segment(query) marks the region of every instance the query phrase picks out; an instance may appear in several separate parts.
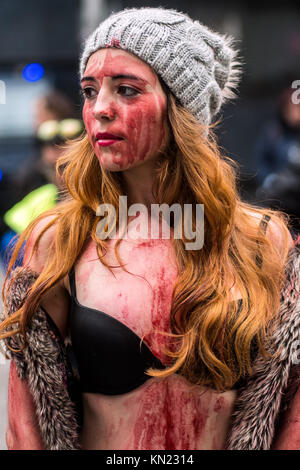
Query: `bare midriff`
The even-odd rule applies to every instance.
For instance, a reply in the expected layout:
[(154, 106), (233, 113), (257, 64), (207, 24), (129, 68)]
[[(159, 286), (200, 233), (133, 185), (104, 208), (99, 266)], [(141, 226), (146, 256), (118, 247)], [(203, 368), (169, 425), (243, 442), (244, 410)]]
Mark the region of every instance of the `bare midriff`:
[[(152, 377), (141, 386), (126, 394), (110, 396), (94, 393), (83, 393), (84, 421), (81, 434), (82, 449), (137, 450), (180, 450), (223, 449), (236, 394), (235, 390), (219, 393), (203, 387), (190, 384), (186, 379), (176, 374), (164, 378)], [(163, 351), (170, 339), (158, 332), (170, 332), (170, 315), (172, 294), (178, 273), (171, 241), (167, 239), (127, 239), (120, 242), (119, 249), (120, 256), (130, 274), (119, 267), (113, 268), (113, 274), (98, 260), (95, 243), (91, 240), (76, 264), (76, 276), (77, 298), (80, 304), (105, 312), (123, 323), (145, 341), (155, 355), (166, 365), (168, 358)], [(115, 238), (107, 243), (108, 250), (104, 260), (118, 267), (118, 262), (114, 254)]]

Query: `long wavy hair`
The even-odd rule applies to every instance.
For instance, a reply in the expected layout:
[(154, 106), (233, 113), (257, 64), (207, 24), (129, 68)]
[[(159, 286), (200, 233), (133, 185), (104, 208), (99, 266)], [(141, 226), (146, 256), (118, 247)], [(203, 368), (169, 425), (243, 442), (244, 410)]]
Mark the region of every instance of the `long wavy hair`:
[[(154, 193), (157, 203), (178, 204), (204, 204), (205, 243), (201, 250), (185, 250), (185, 238), (172, 240), (178, 271), (172, 299), (169, 336), (174, 339), (174, 344), (167, 349), (171, 364), (163, 370), (149, 370), (147, 374), (158, 377), (165, 377), (173, 373), (181, 373), (190, 383), (212, 387), (219, 391), (229, 390), (240, 378), (251, 373), (251, 352), (255, 345), (265, 357), (270, 324), (279, 312), (281, 290), (284, 280), (284, 267), (288, 251), (288, 238), (287, 217), (280, 212), (264, 209), (242, 202), (238, 194), (236, 164), (229, 158), (222, 155), (211, 125), (207, 134), (199, 122), (168, 92), (168, 117), (171, 136), (169, 148), (161, 153), (157, 163)], [(116, 226), (118, 222), (119, 196), (124, 194), (122, 173), (105, 171), (99, 164), (85, 132), (79, 139), (68, 143), (63, 154), (58, 160), (56, 170), (63, 179), (67, 188), (60, 203), (54, 208), (41, 215), (31, 223), (20, 237), (10, 261), (1, 295), (5, 304), (6, 286), (21, 248), (39, 222), (48, 216), (47, 223), (37, 237), (32, 250), (32, 254), (36, 251), (41, 237), (51, 226), (55, 226), (53, 239), (44, 268), (29, 291), (23, 304), (13, 315), (5, 319), (0, 326), (0, 338), (4, 338), (21, 332), (26, 343), (26, 327), (47, 291), (66, 276), (84, 248), (90, 236), (95, 243), (100, 262), (105, 264), (106, 240), (99, 239), (96, 229), (100, 218), (96, 215), (97, 207), (103, 203), (112, 204), (116, 210)], [(283, 252), (279, 253), (277, 248), (259, 227), (259, 220), (264, 214), (270, 216), (283, 232)], [(241, 294), (242, 303), (231, 300), (230, 288), (233, 284)], [(121, 265), (118, 249), (121, 238), (115, 245), (116, 255)], [(196, 226), (195, 212), (192, 225)], [(18, 329), (12, 329), (17, 323)]]

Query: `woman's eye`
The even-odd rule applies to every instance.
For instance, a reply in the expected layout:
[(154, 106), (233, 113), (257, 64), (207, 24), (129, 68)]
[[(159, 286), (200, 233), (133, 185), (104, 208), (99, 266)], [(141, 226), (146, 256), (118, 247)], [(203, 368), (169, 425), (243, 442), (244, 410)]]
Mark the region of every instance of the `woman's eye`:
[(127, 86), (122, 85), (118, 87), (118, 91), (122, 96), (129, 97), (134, 97), (138, 95), (139, 93), (139, 91), (134, 88)]
[(97, 93), (94, 89), (90, 87), (85, 87), (87, 88), (82, 89), (82, 93), (85, 98), (90, 99), (94, 97)]

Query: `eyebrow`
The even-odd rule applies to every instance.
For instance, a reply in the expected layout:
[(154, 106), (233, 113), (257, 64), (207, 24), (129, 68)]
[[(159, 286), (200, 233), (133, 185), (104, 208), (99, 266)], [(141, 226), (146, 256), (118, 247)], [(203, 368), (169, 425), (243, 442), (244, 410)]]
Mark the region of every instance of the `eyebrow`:
[(81, 83), (85, 81), (95, 81), (96, 83), (96, 79), (94, 77), (90, 76), (86, 76), (81, 79)]
[[(130, 79), (140, 81), (144, 81), (144, 80), (140, 78), (130, 74), (118, 74), (120, 75), (115, 75), (111, 77), (113, 80), (122, 79)], [(92, 81), (96, 82), (96, 80), (94, 77), (90, 76), (86, 76), (81, 79), (81, 83), (85, 81)]]

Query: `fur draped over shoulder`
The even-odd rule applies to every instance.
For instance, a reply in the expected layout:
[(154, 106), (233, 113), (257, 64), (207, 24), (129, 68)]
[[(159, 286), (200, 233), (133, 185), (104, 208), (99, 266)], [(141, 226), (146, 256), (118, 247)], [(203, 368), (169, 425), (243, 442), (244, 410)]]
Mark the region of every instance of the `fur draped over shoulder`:
[(271, 352), (276, 353), (281, 351), (279, 357), (265, 360), (259, 355), (254, 363), (253, 372), (239, 392), (231, 419), (231, 428), (227, 438), (227, 450), (266, 450), (271, 449), (276, 433), (280, 431), (280, 425), (282, 414), (288, 409), (295, 394), (300, 384), (300, 293), (300, 241), (299, 237), (294, 247), (290, 251), (286, 267), (286, 280), (281, 296), (280, 314), (276, 320), (273, 337), (271, 343)]
[[(20, 349), (24, 341), (20, 333), (5, 340), (6, 352), (7, 356), (15, 361), (18, 375), (22, 379), (26, 379), (35, 404), (37, 419), (46, 450), (74, 450), (79, 449), (78, 439), (81, 420), (76, 387), (76, 381), (67, 352), (68, 346), (68, 338), (63, 342), (59, 331), (51, 318), (43, 308), (38, 308), (31, 321), (26, 336), (27, 341), (25, 349), (21, 352), (13, 352), (7, 348), (8, 344), (12, 349)], [(17, 310), (30, 287), (39, 276), (29, 268), (22, 268), (18, 267), (12, 272), (13, 282), (6, 296), (7, 307), (2, 316), (1, 320), (12, 314)]]

